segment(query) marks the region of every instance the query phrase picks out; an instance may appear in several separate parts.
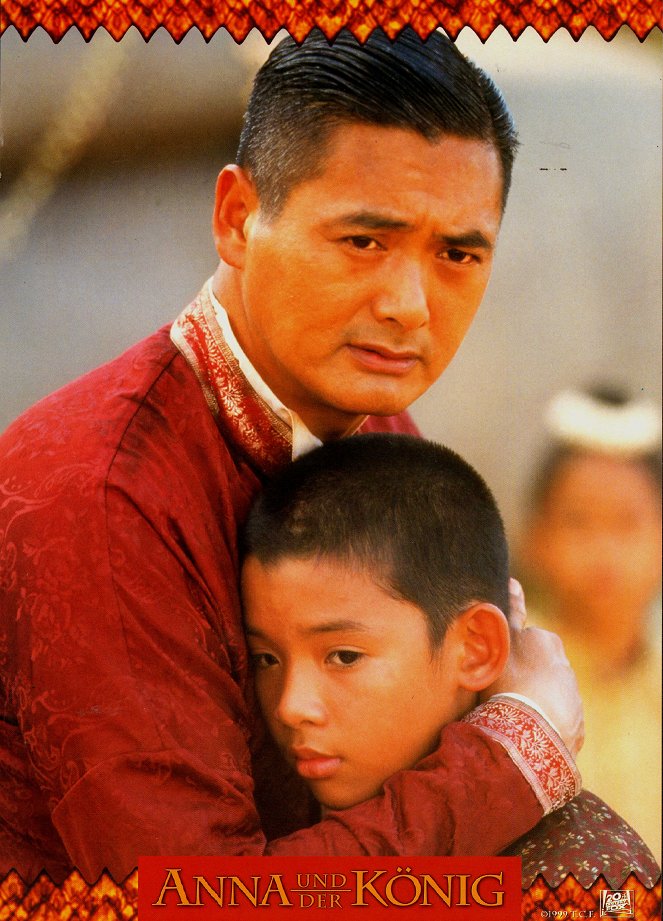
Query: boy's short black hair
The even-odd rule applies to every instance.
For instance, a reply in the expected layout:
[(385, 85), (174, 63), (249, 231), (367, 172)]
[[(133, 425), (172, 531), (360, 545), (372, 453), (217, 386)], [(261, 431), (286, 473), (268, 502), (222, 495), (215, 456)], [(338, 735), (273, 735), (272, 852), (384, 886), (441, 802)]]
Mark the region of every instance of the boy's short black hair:
[(506, 204), (517, 143), (516, 130), (504, 99), (490, 77), (461, 54), (452, 41), (437, 30), (424, 40), (409, 26), (392, 41), (380, 30), (375, 30), (363, 44), (345, 29), (331, 44), (320, 30), (313, 30), (299, 46), (289, 35), (279, 43), (256, 76), (244, 120), (236, 162), (250, 172), (257, 189), (261, 205), (267, 216), (276, 216), (295, 185), (320, 173), (332, 131), (346, 123), (360, 123), (414, 130), (431, 142), (446, 134), (493, 144), (502, 166), (502, 206)]
[(243, 551), (267, 566), (286, 558), (330, 558), (369, 573), (391, 596), (416, 604), (427, 616), (432, 647), (439, 646), (452, 619), (476, 601), (491, 602), (508, 615), (508, 546), (501, 517), (492, 494), (478, 473), (452, 450), (419, 438), (401, 435), (371, 434), (332, 441), (293, 462), (270, 482), (254, 504), (244, 530)]

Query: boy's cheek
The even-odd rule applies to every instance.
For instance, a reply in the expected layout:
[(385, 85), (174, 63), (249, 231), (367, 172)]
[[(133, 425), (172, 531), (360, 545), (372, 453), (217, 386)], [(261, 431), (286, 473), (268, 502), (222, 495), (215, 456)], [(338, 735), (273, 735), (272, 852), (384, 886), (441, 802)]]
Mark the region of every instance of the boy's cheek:
[(255, 686), (258, 703), (264, 718), (272, 732), (276, 729), (276, 722), (274, 714), (278, 699), (278, 695), (274, 680), (266, 677), (264, 669), (255, 673)]

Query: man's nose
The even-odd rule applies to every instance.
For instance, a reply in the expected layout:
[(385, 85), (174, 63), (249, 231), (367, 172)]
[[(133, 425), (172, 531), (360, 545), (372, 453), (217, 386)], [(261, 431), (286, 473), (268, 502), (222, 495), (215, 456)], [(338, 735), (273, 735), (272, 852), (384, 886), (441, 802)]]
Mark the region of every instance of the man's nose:
[(393, 321), (408, 330), (417, 329), (427, 324), (429, 319), (429, 308), (426, 273), (419, 263), (413, 261), (405, 263), (401, 262), (397, 265), (385, 266), (385, 275), (382, 281), (382, 286), (374, 301), (374, 314), (379, 320)]
[(284, 725), (293, 728), (297, 727), (303, 723), (320, 724), (324, 723), (326, 716), (326, 709), (324, 705), (322, 691), (320, 687), (313, 668), (299, 667), (292, 667), (285, 675), (279, 698), (276, 704), (275, 711), (275, 718)]

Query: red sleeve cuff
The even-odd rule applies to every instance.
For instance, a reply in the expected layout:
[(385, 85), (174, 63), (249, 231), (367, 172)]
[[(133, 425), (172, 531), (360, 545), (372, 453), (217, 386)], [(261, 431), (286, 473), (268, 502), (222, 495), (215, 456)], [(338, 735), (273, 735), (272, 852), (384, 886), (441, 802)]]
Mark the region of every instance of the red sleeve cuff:
[(503, 746), (509, 756), (530, 785), (546, 815), (570, 801), (581, 791), (581, 777), (571, 755), (558, 733), (542, 715), (524, 702), (508, 696), (496, 695), (472, 711), (462, 720), (474, 725)]

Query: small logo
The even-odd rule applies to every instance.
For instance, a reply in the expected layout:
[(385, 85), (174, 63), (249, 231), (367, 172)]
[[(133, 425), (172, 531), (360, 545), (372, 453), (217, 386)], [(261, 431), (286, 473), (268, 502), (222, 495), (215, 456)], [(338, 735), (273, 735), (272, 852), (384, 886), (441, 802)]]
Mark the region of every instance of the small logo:
[(624, 918), (635, 918), (634, 903), (634, 890), (602, 890), (600, 893), (600, 917)]

